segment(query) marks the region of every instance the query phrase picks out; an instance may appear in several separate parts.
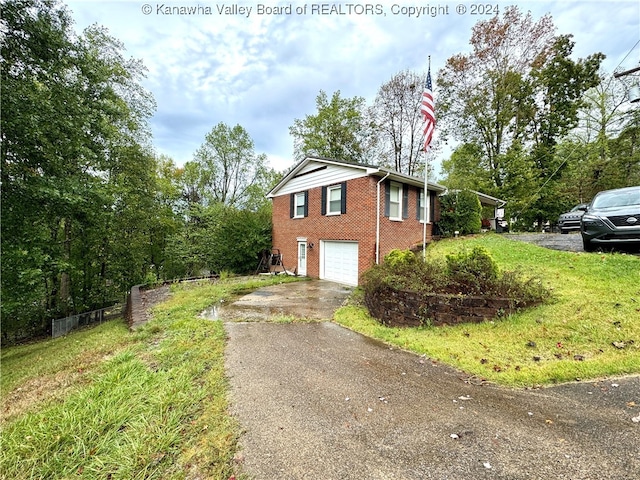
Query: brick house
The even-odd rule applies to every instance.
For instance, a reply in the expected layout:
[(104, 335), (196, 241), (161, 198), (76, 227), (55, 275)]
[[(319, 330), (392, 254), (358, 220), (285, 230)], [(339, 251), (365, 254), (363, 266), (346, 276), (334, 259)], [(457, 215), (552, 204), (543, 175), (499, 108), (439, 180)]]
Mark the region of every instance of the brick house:
[[(424, 179), (410, 176), (385, 168), (359, 164), (353, 164), (326, 158), (308, 157), (293, 168), (267, 195), (273, 201), (273, 247), (279, 250), (286, 269), (302, 275), (353, 285), (358, 283), (359, 275), (383, 258), (392, 248), (406, 249), (422, 244), (424, 224)], [(433, 224), (439, 217), (438, 195), (445, 191), (445, 187), (428, 182), (428, 210), (429, 220), (426, 224), (427, 239), (431, 239)]]

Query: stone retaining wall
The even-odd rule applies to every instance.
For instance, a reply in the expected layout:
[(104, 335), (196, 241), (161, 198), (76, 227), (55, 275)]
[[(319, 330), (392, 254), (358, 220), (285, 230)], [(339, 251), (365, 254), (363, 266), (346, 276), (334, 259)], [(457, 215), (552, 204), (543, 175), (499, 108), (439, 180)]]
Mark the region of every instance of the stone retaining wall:
[(129, 328), (133, 330), (142, 325), (148, 320), (147, 312), (150, 306), (154, 306), (149, 304), (149, 292), (165, 288), (174, 283), (191, 282), (206, 280), (214, 281), (219, 279), (219, 275), (206, 275), (208, 276), (191, 277), (162, 282), (152, 288), (146, 284), (134, 285), (127, 296), (124, 316)]
[(130, 328), (132, 328), (144, 319), (145, 315), (144, 307), (141, 300), (140, 289), (145, 287), (145, 285), (136, 285), (132, 287), (128, 296), (125, 311), (125, 319)]
[(477, 323), (513, 313), (519, 309), (528, 306), (514, 299), (496, 297), (422, 293), (389, 289), (383, 292), (378, 292), (374, 295), (365, 295), (365, 303), (371, 314), (385, 325), (392, 327), (415, 327), (429, 324), (438, 326), (472, 322)]

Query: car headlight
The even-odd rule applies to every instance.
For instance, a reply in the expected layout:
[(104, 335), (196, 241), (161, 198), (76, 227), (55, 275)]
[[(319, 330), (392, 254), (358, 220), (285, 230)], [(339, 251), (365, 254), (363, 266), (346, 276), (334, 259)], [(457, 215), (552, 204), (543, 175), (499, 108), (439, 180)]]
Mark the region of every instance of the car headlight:
[(584, 226), (603, 226), (604, 224), (600, 218), (596, 216), (592, 215), (590, 215), (584, 214), (582, 218), (582, 222)]

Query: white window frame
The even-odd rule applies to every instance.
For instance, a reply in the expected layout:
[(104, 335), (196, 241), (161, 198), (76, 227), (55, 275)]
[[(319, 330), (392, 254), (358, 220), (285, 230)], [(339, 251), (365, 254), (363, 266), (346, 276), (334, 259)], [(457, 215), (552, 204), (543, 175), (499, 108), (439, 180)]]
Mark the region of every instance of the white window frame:
[[(340, 215), (342, 212), (342, 185), (336, 185), (327, 187), (326, 199), (327, 203), (326, 208), (326, 215)], [(338, 205), (337, 210), (332, 210), (331, 205), (332, 199), (331, 201), (331, 193), (335, 191), (339, 193)], [(335, 202), (337, 200), (333, 200)]]
[[(389, 195), (389, 219), (395, 221), (402, 221), (403, 207), (402, 203), (403, 201), (403, 188), (402, 184), (394, 182), (390, 182), (389, 187), (390, 188)], [(396, 217), (392, 212), (393, 206), (397, 204), (398, 210)], [(397, 201), (393, 201), (393, 195), (394, 189), (397, 190)]]
[(419, 206), (419, 219), (420, 223), (429, 223), (424, 220), (425, 211), (424, 209), (425, 205), (424, 203), (425, 199), (425, 192), (424, 188), (419, 190), (418, 200)]
[[(296, 193), (294, 196), (294, 217), (292, 218), (303, 218), (305, 217), (304, 213), (305, 209), (305, 192), (299, 192), (301, 193)], [(302, 210), (302, 214), (298, 214), (298, 210), (301, 206)]]

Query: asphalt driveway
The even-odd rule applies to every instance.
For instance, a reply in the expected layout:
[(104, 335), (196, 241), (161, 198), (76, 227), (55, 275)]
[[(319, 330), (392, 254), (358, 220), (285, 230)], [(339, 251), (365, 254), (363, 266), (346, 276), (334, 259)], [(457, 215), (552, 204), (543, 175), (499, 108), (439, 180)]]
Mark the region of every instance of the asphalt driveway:
[[(239, 469), (253, 479), (574, 479), (640, 479), (640, 377), (612, 379), (533, 390), (515, 390), (476, 384), (464, 374), (434, 361), (387, 346), (329, 322), (279, 324), (250, 321), (225, 321), (229, 339), (226, 355), (226, 367), (230, 382), (232, 411), (244, 429), (238, 461)], [(320, 287), (316, 293), (327, 301), (329, 294)]]
[[(584, 252), (581, 236), (579, 232), (572, 232), (568, 234), (552, 233), (507, 233), (503, 234), (504, 237), (514, 240), (534, 244), (546, 248), (554, 250), (574, 252)], [(640, 255), (640, 251), (637, 247), (629, 246), (625, 247), (619, 246), (613, 250), (615, 251), (628, 254)], [(606, 252), (610, 251), (612, 247), (602, 249)]]
[(579, 232), (573, 232), (568, 234), (552, 233), (511, 233), (503, 234), (506, 238), (533, 244), (550, 249), (555, 250), (575, 252), (583, 252), (582, 238)]

